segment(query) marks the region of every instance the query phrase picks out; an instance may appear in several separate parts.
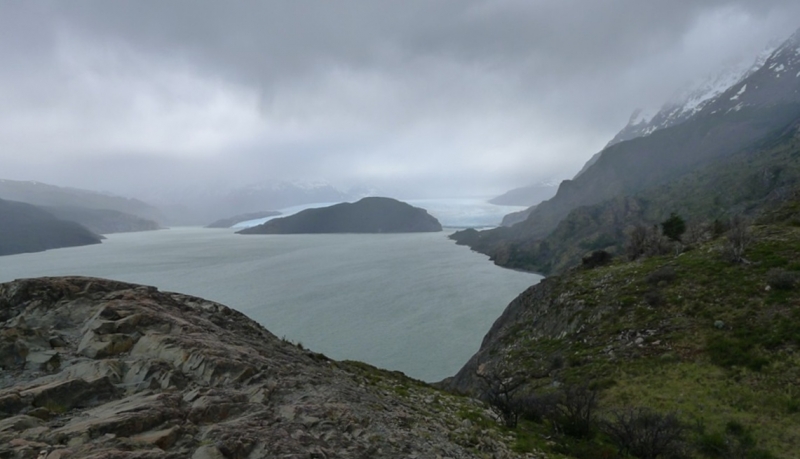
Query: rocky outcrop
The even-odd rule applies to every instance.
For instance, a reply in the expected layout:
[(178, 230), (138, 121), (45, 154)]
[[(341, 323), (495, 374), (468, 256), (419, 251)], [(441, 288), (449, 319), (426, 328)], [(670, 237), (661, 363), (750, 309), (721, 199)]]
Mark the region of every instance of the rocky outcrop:
[(278, 338), (243, 315), (220, 304), (180, 294), (160, 292), (154, 288), (95, 278), (72, 277), (17, 280), (0, 286), (0, 458), (235, 458), (414, 457), (425, 458), (518, 457), (508, 446), (514, 441), (513, 434), (474, 423), (468, 418), (490, 416), (482, 404), (470, 399), (448, 395), (420, 382), (356, 362), (336, 362)]
[(497, 356), (503, 356), (509, 352), (507, 348), (517, 344), (514, 340), (520, 340), (520, 334), (527, 340), (560, 339), (578, 328), (572, 318), (584, 308), (583, 303), (574, 301), (573, 295), (561, 295), (564, 286), (561, 278), (554, 277), (544, 279), (522, 293), (510, 303), (485, 336), (479, 350), (462, 368), (456, 375), (443, 381), (443, 385), (454, 392), (471, 394), (478, 396), (483, 388), (483, 382), (478, 375), (487, 371), (487, 364), (493, 370), (505, 363)]
[(371, 197), (362, 199), (355, 203), (343, 203), (323, 208), (308, 209), (291, 216), (273, 219), (261, 225), (241, 230), (238, 234), (292, 234), (315, 233), (387, 233), (432, 232), (442, 231), (442, 227), (436, 218), (428, 214), (426, 210), (389, 198)]

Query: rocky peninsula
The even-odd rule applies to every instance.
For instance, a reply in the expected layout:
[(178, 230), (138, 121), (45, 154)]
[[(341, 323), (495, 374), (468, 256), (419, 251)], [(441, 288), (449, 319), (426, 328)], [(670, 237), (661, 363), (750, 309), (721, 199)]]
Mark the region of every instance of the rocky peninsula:
[(344, 203), (322, 208), (308, 209), (287, 217), (273, 219), (261, 225), (239, 231), (238, 234), (299, 234), (322, 233), (397, 233), (420, 232), (437, 232), (442, 230), (441, 224), (425, 210), (394, 199), (381, 197), (368, 197), (353, 203)]

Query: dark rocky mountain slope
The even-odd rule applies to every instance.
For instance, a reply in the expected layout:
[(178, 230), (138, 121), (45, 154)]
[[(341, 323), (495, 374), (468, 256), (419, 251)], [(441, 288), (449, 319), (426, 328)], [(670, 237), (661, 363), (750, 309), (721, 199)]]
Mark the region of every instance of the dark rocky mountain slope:
[(0, 255), (7, 255), (20, 253), (35, 252), (64, 247), (69, 247), (101, 243), (101, 238), (84, 227), (74, 222), (60, 220), (49, 213), (35, 206), (24, 203), (0, 199)]
[(578, 263), (587, 252), (602, 249), (614, 253), (622, 251), (627, 232), (636, 224), (656, 225), (676, 211), (693, 225), (716, 220), (723, 221), (737, 214), (757, 216), (773, 203), (782, 199), (800, 183), (800, 120), (779, 134), (727, 158), (696, 169), (670, 182), (630, 195), (622, 195), (595, 205), (578, 207), (569, 213), (550, 234), (538, 239), (527, 237), (523, 226), (481, 232), (466, 231), (453, 235), (458, 243), (470, 245), (474, 249), (491, 255), (498, 265), (547, 273), (557, 273)]
[(337, 362), (278, 338), (242, 314), (217, 303), (175, 293), (158, 292), (155, 288), (101, 279), (70, 277), (17, 280), (0, 286), (0, 457), (61, 459), (160, 458), (226, 459), (241, 458), (438, 458), (525, 457), (511, 450), (517, 436), (495, 425), (487, 408), (475, 400), (449, 395), (420, 382), (357, 362)]
[[(717, 169), (731, 170), (726, 164), (738, 163), (745, 171), (753, 172), (747, 162), (757, 161), (766, 169), (780, 164), (769, 164), (775, 141), (784, 141), (784, 148), (793, 149), (800, 111), (800, 76), (800, 37), (800, 32), (791, 37), (766, 60), (763, 66), (712, 100), (685, 122), (607, 147), (593, 164), (573, 180), (564, 181), (553, 198), (536, 206), (525, 220), (510, 227), (481, 232), (469, 231), (454, 234), (454, 239), (492, 257), (500, 265), (551, 273), (565, 267), (561, 260), (552, 258), (570, 258), (574, 263), (576, 254), (564, 254), (562, 247), (577, 248), (554, 234), (558, 231), (572, 233), (581, 218), (572, 212), (585, 215), (603, 213), (602, 209), (617, 208), (615, 204), (641, 198), (649, 202), (657, 190), (668, 190), (679, 180), (685, 181), (698, 174), (715, 175)], [(603, 232), (582, 231), (585, 245), (600, 247), (605, 239), (607, 246), (615, 246), (626, 227), (618, 225)], [(678, 209), (649, 206), (648, 215), (658, 217)], [(698, 195), (717, 195), (720, 190), (698, 187), (693, 190)], [(617, 218), (618, 223), (624, 225), (632, 221), (626, 218)], [(673, 202), (662, 200), (661, 204), (677, 205)], [(597, 242), (587, 242), (594, 237)]]
[(308, 209), (291, 216), (273, 219), (261, 225), (239, 231), (238, 234), (285, 234), (308, 233), (393, 233), (416, 232), (435, 232), (443, 230), (441, 224), (424, 210), (390, 198), (371, 197), (362, 199), (354, 203), (343, 203), (324, 208)]

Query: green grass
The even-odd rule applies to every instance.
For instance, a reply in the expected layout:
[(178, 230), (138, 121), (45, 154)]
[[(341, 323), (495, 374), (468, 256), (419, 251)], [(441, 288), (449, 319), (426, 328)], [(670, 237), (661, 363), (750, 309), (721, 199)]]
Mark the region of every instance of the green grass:
[[(676, 412), (689, 426), (705, 425), (709, 442), (722, 438), (732, 441), (729, 425), (740, 425), (754, 441), (751, 457), (791, 458), (800, 448), (800, 314), (800, 288), (768, 289), (767, 274), (771, 269), (797, 270), (800, 266), (800, 228), (791, 225), (777, 224), (754, 227), (754, 241), (745, 254), (748, 263), (732, 264), (721, 256), (722, 237), (684, 253), (631, 262), (617, 261), (606, 267), (587, 271), (578, 269), (549, 281), (556, 283), (544, 314), (533, 310), (509, 328), (510, 333), (501, 339), (502, 348), (493, 348), (493, 357), (537, 376), (528, 383), (531, 390), (544, 391), (555, 381), (570, 383), (588, 382), (601, 392), (601, 414), (620, 407), (647, 406), (661, 412)], [(605, 451), (604, 442), (545, 442), (541, 426), (520, 425), (513, 450), (521, 452), (534, 448), (571, 457), (593, 457), (586, 451)], [(540, 327), (561, 319), (561, 329), (568, 330), (565, 336), (548, 336)], [(646, 298), (655, 292), (660, 300), (654, 305)], [(558, 358), (564, 364), (547, 367)], [(544, 377), (543, 369), (552, 368)]]

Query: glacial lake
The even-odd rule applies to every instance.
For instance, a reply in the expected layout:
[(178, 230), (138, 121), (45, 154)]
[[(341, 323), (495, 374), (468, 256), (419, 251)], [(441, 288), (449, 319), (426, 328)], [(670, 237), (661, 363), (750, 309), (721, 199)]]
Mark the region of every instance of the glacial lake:
[(110, 235), (103, 244), (0, 257), (0, 283), (29, 276), (86, 275), (157, 286), (160, 290), (180, 292), (218, 301), (244, 313), (278, 335), (335, 359), (361, 360), (382, 368), (401, 371), (412, 377), (433, 382), (455, 374), (480, 345), (483, 336), (511, 300), (542, 277), (496, 267), (485, 257), (446, 239), (450, 231), (423, 234), (337, 235), (236, 235), (233, 230), (178, 228), (151, 232)]

